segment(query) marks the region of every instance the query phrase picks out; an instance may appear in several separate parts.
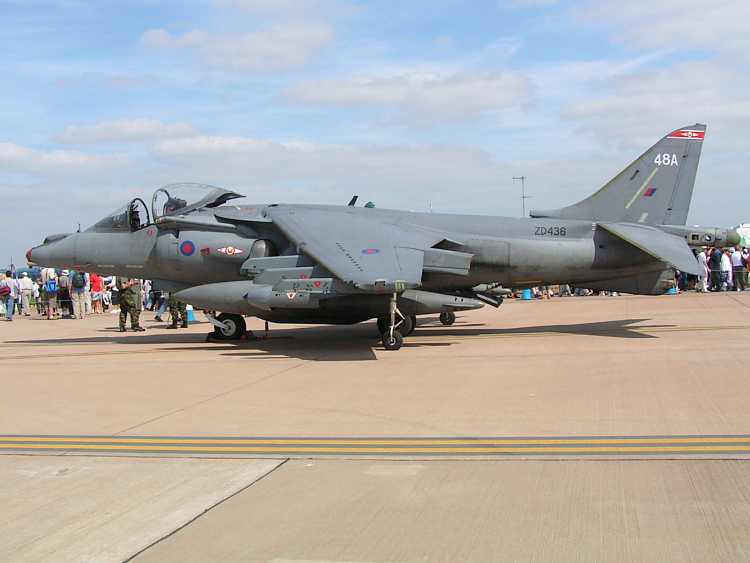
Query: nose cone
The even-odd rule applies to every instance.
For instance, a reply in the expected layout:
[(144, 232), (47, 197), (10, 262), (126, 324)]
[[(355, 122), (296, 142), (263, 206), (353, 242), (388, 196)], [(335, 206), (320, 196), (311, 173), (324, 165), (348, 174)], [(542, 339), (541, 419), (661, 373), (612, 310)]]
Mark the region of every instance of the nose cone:
[(34, 249), (31, 249), (26, 252), (26, 259), (29, 266), (31, 266), (35, 265), (35, 264), (32, 257), (32, 250)]
[(71, 268), (75, 266), (75, 261), (76, 235), (67, 235), (59, 238), (55, 237), (48, 237), (43, 244), (33, 248), (27, 252), (27, 260), (35, 265), (46, 267)]

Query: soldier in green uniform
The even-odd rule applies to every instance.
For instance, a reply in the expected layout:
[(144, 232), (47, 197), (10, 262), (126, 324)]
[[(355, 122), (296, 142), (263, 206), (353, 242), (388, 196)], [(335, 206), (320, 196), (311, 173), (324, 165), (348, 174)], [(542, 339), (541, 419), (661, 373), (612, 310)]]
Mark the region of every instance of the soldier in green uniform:
[(139, 325), (141, 293), (141, 285), (139, 279), (124, 278), (118, 277), (116, 284), (119, 292), (120, 300), (119, 331), (126, 332), (126, 322), (128, 313), (130, 313), (132, 330), (139, 332), (145, 331), (145, 329)]
[(168, 303), (169, 305), (170, 315), (172, 319), (171, 324), (166, 328), (173, 329), (177, 329), (179, 324), (183, 329), (188, 327), (187, 313), (186, 304), (177, 300), (171, 292), (170, 294)]

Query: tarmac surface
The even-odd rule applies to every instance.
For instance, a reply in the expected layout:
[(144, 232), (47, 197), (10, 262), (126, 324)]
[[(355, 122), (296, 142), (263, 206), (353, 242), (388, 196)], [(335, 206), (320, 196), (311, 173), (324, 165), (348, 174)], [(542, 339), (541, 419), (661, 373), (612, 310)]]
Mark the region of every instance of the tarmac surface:
[[(349, 327), (272, 327), (268, 338), (234, 343), (206, 343), (207, 322), (171, 332), (144, 313), (146, 333), (117, 333), (113, 314), (80, 321), (28, 318), (0, 324), (0, 383), (4, 392), (0, 420), (0, 560), (29, 561), (204, 561), (208, 560), (445, 561), (711, 561), (746, 560), (750, 548), (750, 380), (747, 351), (750, 334), (750, 293), (705, 295), (565, 298), (531, 302), (507, 301), (502, 307), (463, 314), (452, 328), (426, 317), (398, 353), (381, 350), (373, 323)], [(249, 327), (262, 335), (262, 323), (255, 321)]]

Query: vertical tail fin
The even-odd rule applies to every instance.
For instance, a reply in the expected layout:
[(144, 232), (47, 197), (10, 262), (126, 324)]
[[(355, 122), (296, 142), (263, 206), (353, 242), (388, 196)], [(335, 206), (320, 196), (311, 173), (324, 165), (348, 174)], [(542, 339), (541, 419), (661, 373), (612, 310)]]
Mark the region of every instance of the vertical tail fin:
[(606, 222), (630, 222), (651, 225), (665, 224), (682, 225), (686, 223), (706, 128), (704, 124), (695, 124), (674, 131), (665, 136), (594, 194), (576, 204), (561, 209), (545, 211), (531, 211), (530, 216), (568, 219), (576, 219)]

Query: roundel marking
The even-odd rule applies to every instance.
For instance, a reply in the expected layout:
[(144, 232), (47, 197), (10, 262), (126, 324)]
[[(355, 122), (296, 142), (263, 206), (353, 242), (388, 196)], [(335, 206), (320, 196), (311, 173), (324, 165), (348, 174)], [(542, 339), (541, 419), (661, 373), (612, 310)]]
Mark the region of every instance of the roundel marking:
[(196, 249), (195, 244), (191, 241), (187, 240), (180, 244), (180, 252), (185, 256), (192, 256), (195, 252)]
[(377, 254), (381, 251), (380, 250), (376, 248), (365, 248), (360, 252), (364, 255), (372, 255)]

